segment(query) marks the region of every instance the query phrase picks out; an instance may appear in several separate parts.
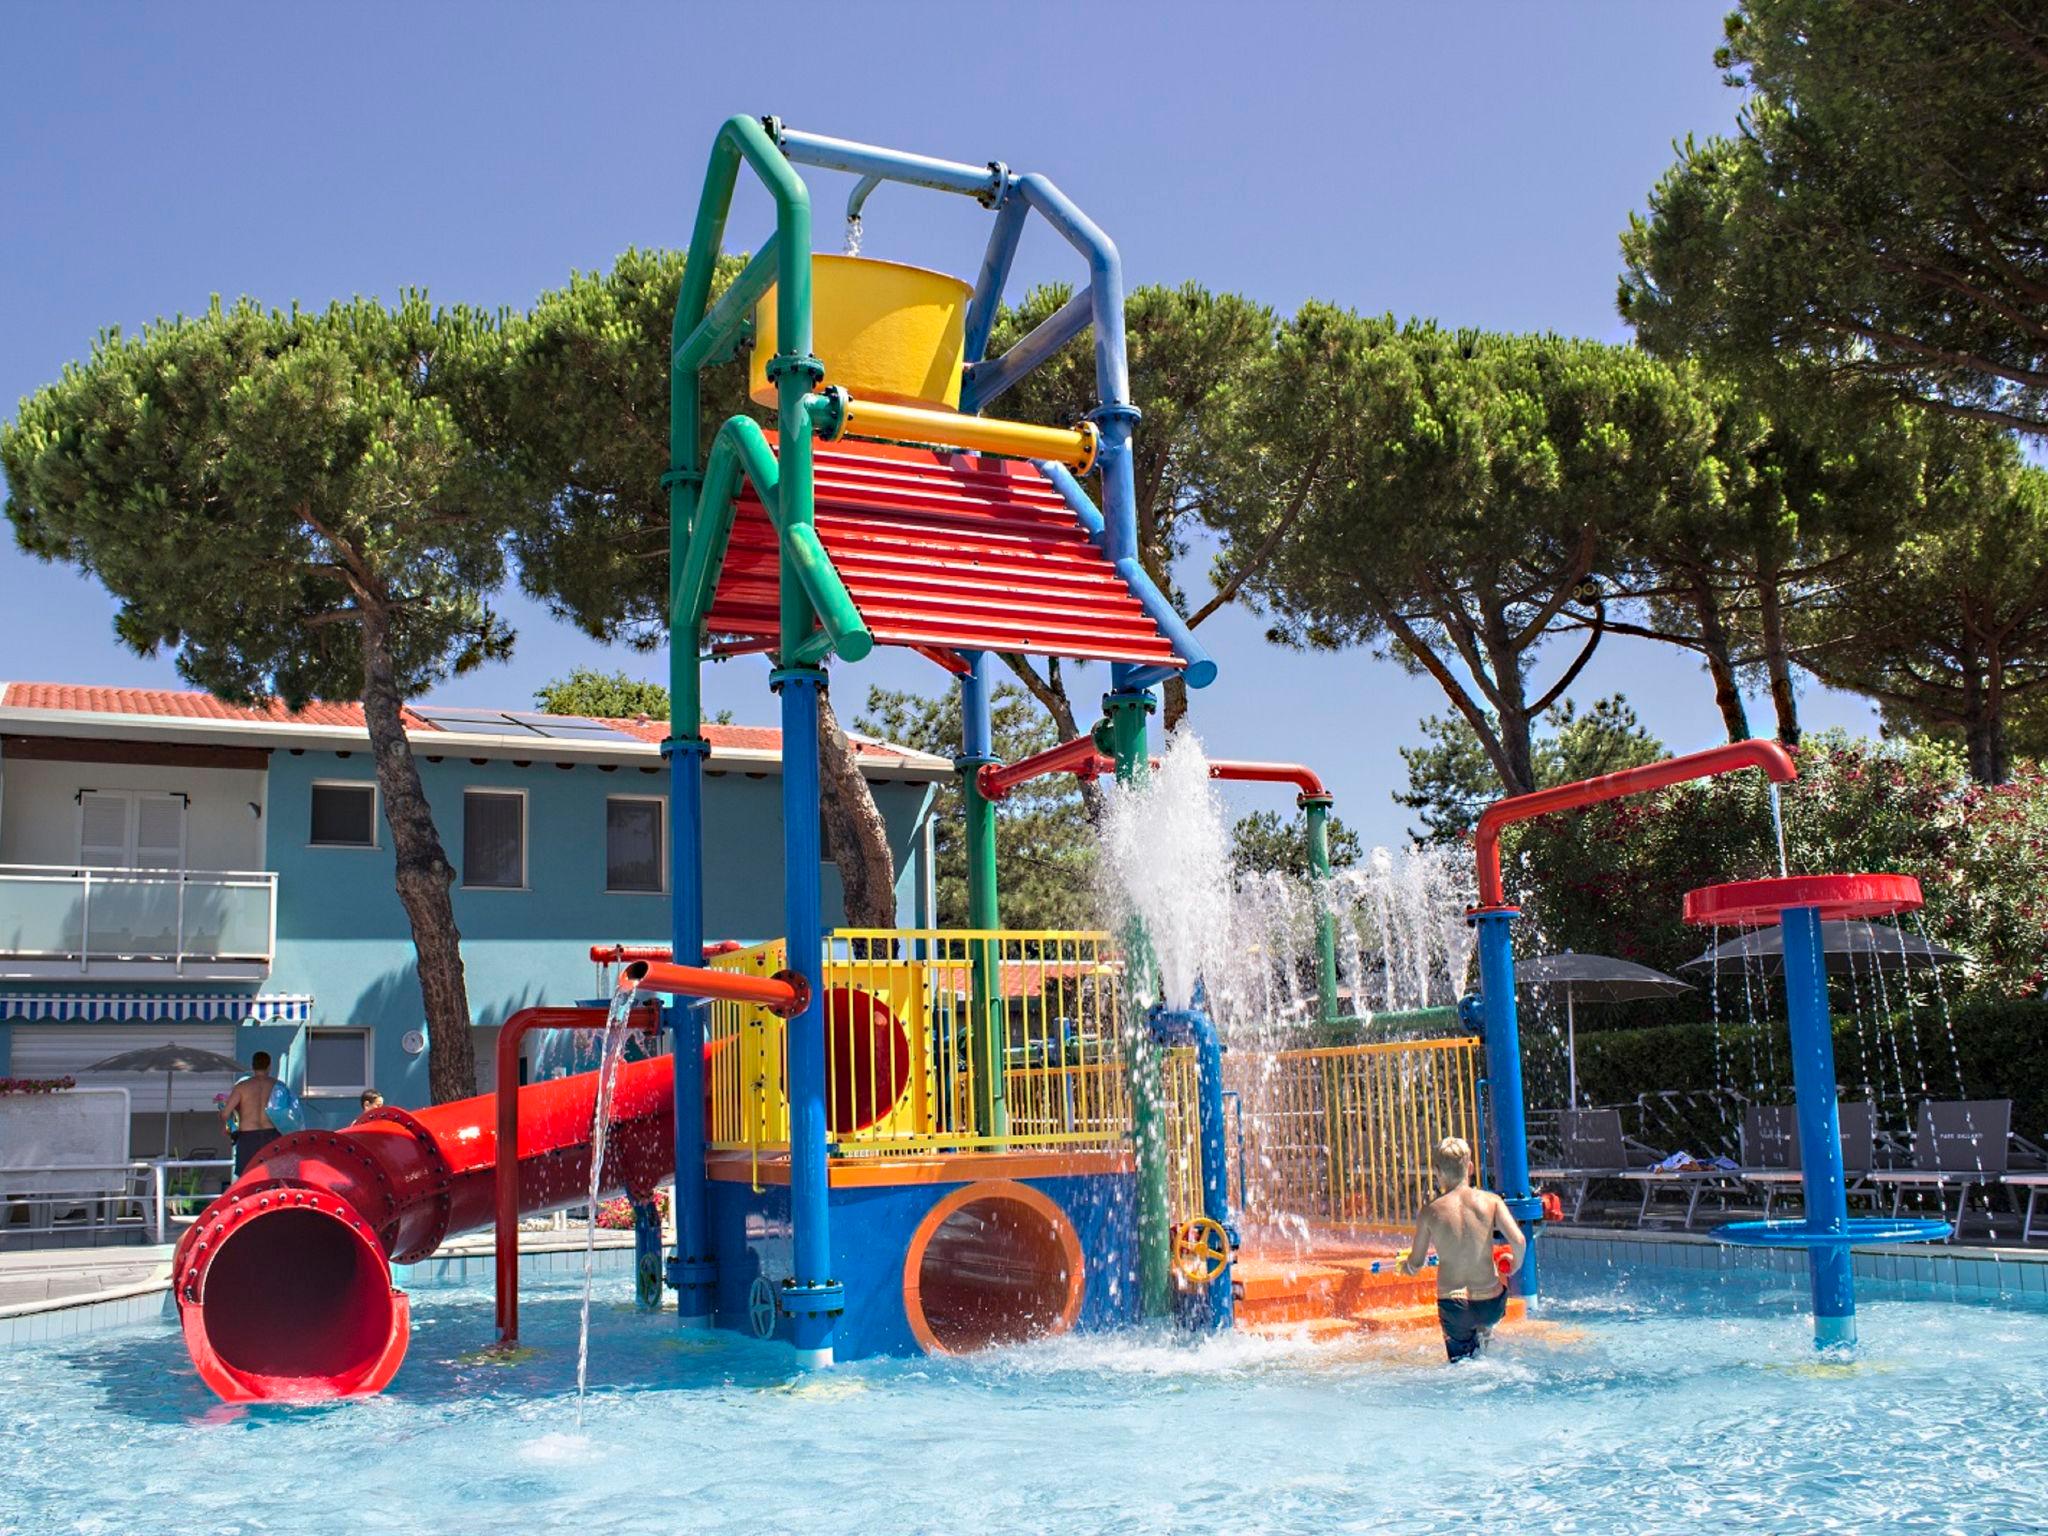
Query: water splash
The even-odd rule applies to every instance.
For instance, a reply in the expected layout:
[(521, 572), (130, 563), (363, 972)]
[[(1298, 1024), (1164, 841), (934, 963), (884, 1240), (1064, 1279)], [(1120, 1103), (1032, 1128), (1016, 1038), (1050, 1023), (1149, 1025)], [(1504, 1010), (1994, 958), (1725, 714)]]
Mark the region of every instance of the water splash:
[(587, 1385), (591, 1304), (594, 1286), (596, 1237), (601, 1196), (604, 1185), (604, 1162), (616, 1079), (630, 1032), (630, 1016), (636, 999), (633, 987), (622, 979), (611, 1000), (603, 1036), (601, 1063), (598, 1070), (591, 1131), (587, 1221), (577, 1362), (577, 1428), (581, 1430)]
[(861, 217), (856, 214), (846, 218), (843, 246), (843, 254), (850, 257), (858, 257), (861, 253), (863, 229)]

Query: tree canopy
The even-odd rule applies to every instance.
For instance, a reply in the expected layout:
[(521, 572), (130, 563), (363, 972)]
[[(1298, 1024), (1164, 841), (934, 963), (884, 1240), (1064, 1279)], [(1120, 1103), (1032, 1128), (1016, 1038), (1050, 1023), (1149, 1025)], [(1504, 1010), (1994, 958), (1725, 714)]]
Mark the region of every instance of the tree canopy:
[[(1502, 787), (1511, 794), (1534, 789), (1533, 724), (1567, 692), (1604, 631), (1595, 578), (1617, 561), (1626, 529), (1674, 499), (1712, 501), (1725, 474), (1713, 455), (1716, 416), (1692, 377), (1629, 349), (1549, 336), (1494, 336), (1366, 319), (1324, 306), (1307, 306), (1283, 332), (1270, 406), (1270, 451), (1290, 462), (1327, 454), (1298, 526), (1249, 580), (1284, 642), (1330, 649), (1361, 644), (1434, 677), (1477, 738)], [(1541, 682), (1534, 675), (1539, 656), (1576, 601), (1596, 609), (1568, 660)], [(1263, 545), (1272, 532), (1272, 511), (1232, 520), (1225, 555)]]
[[(1232, 828), (1232, 861), (1239, 873), (1281, 873), (1307, 878), (1311, 872), (1306, 821), (1299, 815), (1284, 815), (1265, 809), (1238, 818)], [(1326, 831), (1331, 868), (1343, 869), (1358, 863), (1365, 852), (1359, 835), (1335, 815), (1330, 816)]]
[(222, 698), (254, 702), (276, 695), (295, 708), (315, 698), (361, 699), (396, 858), (396, 885), (415, 939), (437, 1100), (474, 1091), (471, 1023), (449, 887), (456, 876), (436, 831), (401, 722), (401, 704), (441, 678), (507, 655), (512, 639), (486, 602), (505, 577), (505, 542), (529, 511), (534, 493), (505, 448), (501, 394), (507, 331), (501, 318), (408, 294), (394, 307), (361, 298), (318, 313), (269, 310), (247, 301), (149, 327), (135, 338), (108, 331), (60, 380), (27, 398), (0, 438), (16, 535), (25, 551), (87, 569), (118, 599), (117, 635), (143, 655), (168, 647), (184, 677)]
[(2038, 9), (1989, 0), (1872, 4), (1846, 0), (1747, 0), (1731, 15), (1717, 60), (1730, 85), (1748, 92), (1735, 136), (1688, 141), (1624, 233), (1620, 309), (1649, 349), (1751, 373), (1798, 366), (1854, 393), (1888, 392), (1939, 411), (2036, 435), (2048, 434), (2048, 26)]
[[(1394, 792), (1395, 802), (1417, 813), (1422, 825), (1410, 834), (1423, 843), (1444, 844), (1461, 842), (1472, 834), (1481, 812), (1500, 797), (1499, 784), (1477, 735), (1463, 718), (1431, 716), (1420, 722), (1423, 744), (1398, 749), (1408, 772), (1408, 789)], [(1600, 699), (1582, 716), (1568, 697), (1556, 708), (1552, 729), (1536, 738), (1533, 758), (1537, 788), (1572, 782), (1658, 760), (1667, 754), (1664, 744), (1645, 729), (1623, 695)]]

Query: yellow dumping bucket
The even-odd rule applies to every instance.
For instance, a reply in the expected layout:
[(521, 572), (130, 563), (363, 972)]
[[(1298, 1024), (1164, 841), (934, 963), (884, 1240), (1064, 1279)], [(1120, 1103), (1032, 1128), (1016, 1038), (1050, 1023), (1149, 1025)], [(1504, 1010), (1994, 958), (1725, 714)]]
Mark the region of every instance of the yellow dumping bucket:
[[(973, 287), (950, 275), (901, 264), (848, 256), (817, 254), (812, 257), (814, 351), (825, 365), (827, 383), (844, 388), (857, 399), (958, 409), (962, 379), (965, 315)], [(762, 405), (776, 405), (776, 388), (767, 379), (766, 366), (777, 350), (776, 287), (771, 286), (757, 305), (749, 387), (751, 399)]]

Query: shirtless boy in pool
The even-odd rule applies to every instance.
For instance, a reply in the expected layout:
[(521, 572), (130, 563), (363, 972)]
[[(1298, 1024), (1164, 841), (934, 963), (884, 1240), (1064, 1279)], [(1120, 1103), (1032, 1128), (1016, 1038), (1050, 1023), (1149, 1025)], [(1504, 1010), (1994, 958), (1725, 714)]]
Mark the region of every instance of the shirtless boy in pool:
[(1498, 1195), (1472, 1187), (1473, 1163), (1471, 1148), (1462, 1138), (1449, 1137), (1438, 1144), (1431, 1159), (1441, 1195), (1421, 1211), (1410, 1247), (1400, 1266), (1405, 1274), (1419, 1274), (1433, 1245), (1439, 1257), (1437, 1276), (1438, 1312), (1449, 1360), (1454, 1363), (1478, 1355), (1506, 1311), (1509, 1290), (1493, 1259), (1493, 1243), (1497, 1232), (1510, 1246), (1510, 1276), (1521, 1268), (1526, 1252), (1526, 1238)]

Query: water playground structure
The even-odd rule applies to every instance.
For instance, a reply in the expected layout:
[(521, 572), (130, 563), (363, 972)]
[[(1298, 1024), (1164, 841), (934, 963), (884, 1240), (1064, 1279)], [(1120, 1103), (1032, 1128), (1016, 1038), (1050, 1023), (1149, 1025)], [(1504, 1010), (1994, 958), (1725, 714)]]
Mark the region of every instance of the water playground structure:
[[(1475, 1036), (1272, 1052), (1252, 1084), (1196, 995), (1160, 1000), (1145, 936), (1004, 929), (994, 808), (1022, 782), (1053, 772), (1145, 781), (1156, 688), (1172, 676), (1206, 687), (1217, 667), (1138, 561), (1121, 267), (1111, 240), (1045, 176), (903, 154), (736, 116), (714, 140), (675, 314), (670, 373), (672, 945), (642, 953), (599, 944), (592, 956), (620, 967), (617, 1005), (526, 1010), (501, 1030), (496, 1094), (422, 1110), (377, 1109), (341, 1131), (301, 1131), (276, 1141), (187, 1232), (172, 1277), (185, 1340), (203, 1380), (230, 1401), (360, 1394), (389, 1384), (407, 1348), (409, 1308), (391, 1273), (460, 1231), (497, 1226), (499, 1338), (517, 1340), (517, 1219), (619, 1190), (634, 1202), (642, 1305), (673, 1295), (681, 1320), (785, 1340), (806, 1364), (921, 1351), (953, 1353), (1074, 1329), (1109, 1330), (1170, 1318), (1195, 1332), (1320, 1315), (1434, 1322), (1432, 1282), (1394, 1272), (1395, 1234), (1428, 1195), (1427, 1147), (1454, 1132), (1485, 1146), (1483, 1173), (1534, 1235), (1544, 1211), (1530, 1183), (1507, 905), (1497, 862), (1503, 824), (1738, 767), (1793, 776), (1782, 750), (1752, 742), (1503, 803), (1480, 825)], [(826, 931), (821, 914), (818, 707), (828, 660), (856, 664), (879, 645), (915, 650), (958, 681), (969, 927)], [(1723, 1233), (1731, 1241), (1808, 1246), (1821, 1343), (1854, 1339), (1846, 1242), (1932, 1234), (1851, 1222), (1844, 1211), (1818, 917), (1905, 909), (1918, 888), (1894, 876), (1759, 881), (1693, 893), (1693, 921), (1784, 924), (1809, 1215)], [(767, 653), (782, 725), (783, 934), (769, 943), (705, 942), (700, 681), (707, 660)], [(887, 262), (814, 253), (805, 167), (857, 175), (848, 219), (885, 183), (973, 198), (993, 215), (985, 256), (974, 282)], [(991, 751), (992, 663), (1005, 652), (1106, 662), (1111, 679), (1094, 732), (1012, 765)], [(1036, 214), (1086, 263), (1086, 286), (999, 357), (986, 351), (1021, 235)], [(668, 1035), (668, 1053), (520, 1088), (517, 1042), (529, 1029), (600, 1029)], [(1098, 402), (1082, 421), (1053, 428), (992, 415), (1006, 391), (1084, 332), (1092, 334)], [(1306, 1287), (1260, 1266), (1246, 1231), (1271, 1204), (1311, 1213), (1322, 1236)], [(715, 301), (711, 277), (742, 168), (773, 198), (775, 231)], [(1327, 788), (1294, 764), (1221, 762), (1216, 776), (1294, 785), (1318, 883), (1329, 880)], [(775, 412), (772, 431), (739, 414), (705, 430), (700, 373), (751, 344), (751, 397)], [(1342, 1023), (1333, 918), (1315, 919), (1314, 1014)], [(663, 1254), (652, 1194), (673, 1179), (675, 1248)], [(1246, 1136), (1275, 1190), (1248, 1190)], [(1519, 1295), (1538, 1296), (1534, 1243)]]

